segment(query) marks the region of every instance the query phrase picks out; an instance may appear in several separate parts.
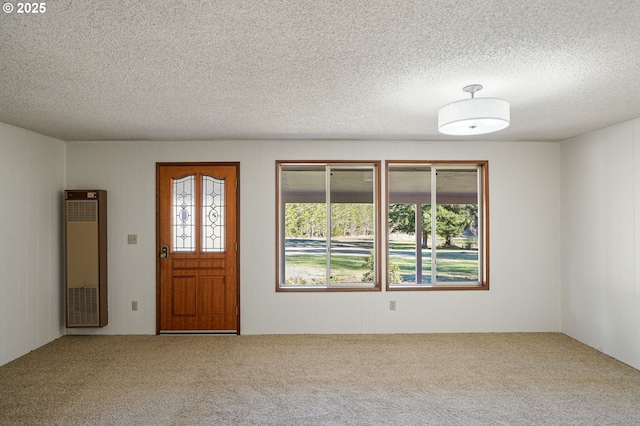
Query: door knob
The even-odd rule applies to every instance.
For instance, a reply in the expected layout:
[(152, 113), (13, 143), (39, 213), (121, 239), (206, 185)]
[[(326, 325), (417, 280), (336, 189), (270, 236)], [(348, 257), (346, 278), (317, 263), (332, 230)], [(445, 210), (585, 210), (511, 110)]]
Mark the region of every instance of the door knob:
[(163, 258), (168, 258), (169, 256), (169, 247), (165, 245), (161, 247), (160, 256), (158, 257)]

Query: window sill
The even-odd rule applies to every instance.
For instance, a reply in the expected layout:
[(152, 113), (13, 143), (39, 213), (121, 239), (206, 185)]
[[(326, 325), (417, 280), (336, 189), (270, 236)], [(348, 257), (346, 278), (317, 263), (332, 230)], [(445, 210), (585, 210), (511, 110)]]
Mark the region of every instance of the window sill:
[(367, 291), (380, 291), (381, 287), (372, 283), (364, 283), (360, 284), (348, 283), (335, 283), (337, 284), (325, 285), (279, 285), (276, 290), (280, 292), (322, 292)]
[(471, 284), (467, 283), (448, 283), (444, 284), (438, 284), (434, 285), (428, 284), (418, 284), (396, 285), (390, 285), (387, 287), (387, 291), (431, 291), (454, 290), (489, 290), (488, 284), (478, 283)]

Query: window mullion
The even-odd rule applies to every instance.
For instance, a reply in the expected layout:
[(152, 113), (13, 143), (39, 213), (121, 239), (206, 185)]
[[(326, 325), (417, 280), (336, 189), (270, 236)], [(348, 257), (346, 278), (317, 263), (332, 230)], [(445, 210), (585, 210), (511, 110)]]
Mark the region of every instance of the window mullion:
[(431, 285), (436, 285), (437, 271), (437, 260), (436, 256), (437, 236), (436, 232), (437, 218), (437, 196), (436, 192), (437, 184), (437, 171), (436, 167), (432, 167), (431, 170), (431, 237), (432, 241), (431, 248)]
[(482, 201), (484, 197), (482, 185), (483, 180), (482, 177), (482, 167), (478, 166), (477, 169), (477, 202), (478, 210), (477, 214), (478, 226), (477, 244), (478, 254), (478, 283), (482, 284), (483, 280), (484, 262), (483, 263), (484, 255), (484, 215), (484, 204)]
[(331, 166), (326, 166), (326, 184), (325, 188), (326, 192), (325, 196), (326, 210), (326, 232), (325, 236), (326, 242), (326, 273), (325, 282), (327, 286), (331, 284), (331, 182)]
[(422, 210), (421, 208), (422, 202), (420, 201), (415, 204), (415, 232), (416, 254), (416, 266), (415, 264), (416, 282), (418, 284), (422, 284), (422, 275), (423, 271), (422, 262), (422, 243), (423, 225)]

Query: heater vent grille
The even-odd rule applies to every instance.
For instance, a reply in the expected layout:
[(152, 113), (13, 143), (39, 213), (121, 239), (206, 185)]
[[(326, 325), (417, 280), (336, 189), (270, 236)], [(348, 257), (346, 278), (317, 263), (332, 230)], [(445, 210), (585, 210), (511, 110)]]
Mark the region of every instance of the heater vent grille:
[(67, 302), (68, 318), (68, 326), (97, 326), (99, 321), (98, 308), (98, 289), (95, 287), (79, 287), (75, 288), (68, 288), (68, 298)]
[(66, 310), (64, 315), (67, 328), (80, 327), (103, 327), (108, 324), (107, 261), (107, 192), (103, 190), (66, 190), (64, 194), (65, 280), (64, 298)]
[(97, 202), (90, 200), (67, 200), (67, 222), (95, 222), (97, 219)]

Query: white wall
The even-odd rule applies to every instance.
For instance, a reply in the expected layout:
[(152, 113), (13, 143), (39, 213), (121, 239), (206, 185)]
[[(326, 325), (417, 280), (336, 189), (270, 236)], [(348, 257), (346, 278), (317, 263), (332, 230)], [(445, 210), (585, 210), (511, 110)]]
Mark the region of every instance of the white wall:
[(563, 236), (562, 241), (562, 331), (579, 340), (636, 368), (640, 368), (640, 118), (561, 143), (562, 217)]
[(1, 123), (0, 125), (0, 366), (61, 336), (64, 332), (62, 309), (62, 238), (62, 200), (65, 181), (65, 144), (61, 141)]
[[(234, 141), (184, 142), (81, 142), (64, 142), (0, 123), (0, 234), (4, 240), (0, 246), (0, 366), (64, 334), (62, 311), (61, 214), (66, 171), (67, 188), (101, 188), (109, 190), (109, 226), (110, 324), (104, 330), (69, 330), (113, 334), (155, 333), (155, 163), (159, 161), (241, 161), (241, 308), (243, 333), (363, 333), (493, 331), (560, 331), (640, 369), (640, 118), (561, 143), (409, 142)], [(274, 214), (275, 198), (275, 159), (336, 159), (375, 160), (432, 159), (487, 159), (490, 169), (491, 257), (491, 291), (298, 294), (275, 292)], [(126, 245), (126, 234), (138, 234), (138, 245)], [(388, 311), (388, 300), (398, 300), (397, 311)], [(130, 311), (130, 301), (139, 300), (139, 312)]]
[[(70, 330), (70, 333), (155, 334), (155, 163), (177, 161), (240, 161), (241, 229), (241, 333), (246, 334), (298, 333), (496, 332), (501, 331), (560, 331), (560, 230), (559, 145), (550, 143), (327, 141), (229, 141), (161, 142), (132, 141), (128, 142), (69, 142), (67, 146), (67, 182), (70, 189), (92, 188), (109, 190), (109, 282), (110, 324), (102, 330)], [(491, 291), (302, 293), (275, 293), (275, 160), (281, 160), (342, 159), (365, 160), (408, 159), (446, 160), (489, 160), (490, 183)], [(127, 245), (126, 234), (138, 234), (138, 245)], [(390, 299), (397, 299), (397, 311), (389, 311)], [(131, 300), (138, 300), (139, 311), (131, 311)]]

